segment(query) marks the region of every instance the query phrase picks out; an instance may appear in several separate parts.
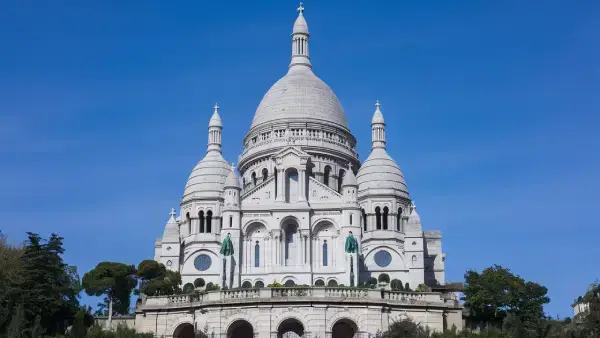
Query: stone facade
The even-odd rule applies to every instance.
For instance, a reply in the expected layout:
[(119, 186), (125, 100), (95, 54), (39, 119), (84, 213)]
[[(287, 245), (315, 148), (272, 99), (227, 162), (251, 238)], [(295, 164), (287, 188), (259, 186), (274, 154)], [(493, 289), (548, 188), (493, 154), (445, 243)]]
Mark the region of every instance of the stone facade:
[[(309, 31), (301, 5), (292, 36), (292, 57), (288, 73), (272, 86), (259, 105), (236, 168), (222, 157), (223, 122), (217, 104), (209, 123), (207, 153), (192, 171), (183, 194), (179, 215), (173, 210), (162, 237), (155, 242), (155, 259), (171, 269), (181, 273), (184, 285), (199, 279), (221, 286), (223, 291), (190, 296), (149, 298), (137, 307), (136, 325), (140, 330), (154, 332), (160, 336), (187, 336), (185, 326), (222, 336), (247, 336), (249, 326), (255, 337), (276, 337), (286, 332), (304, 332), (305, 336), (323, 337), (336, 336), (333, 325), (337, 323), (338, 332), (371, 334), (386, 329), (389, 321), (406, 316), (439, 331), (450, 321), (461, 327), (460, 308), (453, 295), (438, 293), (408, 293), (389, 291), (389, 281), (395, 279), (414, 290), (421, 285), (438, 286), (445, 284), (445, 260), (439, 231), (423, 231), (414, 202), (410, 199), (403, 173), (386, 151), (386, 124), (378, 101), (372, 120), (372, 152), (362, 164), (356, 151), (356, 139), (348, 128), (344, 111), (332, 90), (313, 73), (308, 51)], [(374, 290), (357, 290), (338, 287), (355, 287), (368, 282), (374, 278), (383, 283)], [(233, 254), (220, 254), (221, 244), (228, 235), (233, 244)], [(264, 288), (275, 281), (293, 289)], [(345, 246), (355, 238), (357, 250)]]

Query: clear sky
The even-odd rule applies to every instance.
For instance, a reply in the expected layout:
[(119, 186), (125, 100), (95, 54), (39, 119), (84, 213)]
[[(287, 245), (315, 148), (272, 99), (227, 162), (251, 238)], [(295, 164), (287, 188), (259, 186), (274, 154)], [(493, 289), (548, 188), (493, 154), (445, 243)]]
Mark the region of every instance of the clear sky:
[[(466, 269), (482, 269), (493, 264), (502, 264), (525, 278), (547, 285), (552, 302), (545, 308), (551, 315), (572, 315), (570, 304), (595, 278), (600, 278), (598, 209), (600, 181), (600, 1), (315, 1), (307, 0), (305, 13), (312, 34), (311, 53), (315, 73), (330, 85), (341, 100), (364, 161), (370, 150), (370, 121), (377, 98), (387, 121), (388, 151), (404, 171), (411, 196), (415, 199), (425, 229), (443, 231), (448, 281), (459, 281)], [(171, 207), (177, 207), (189, 172), (205, 153), (208, 123), (214, 102), (219, 102), (224, 125), (224, 157), (235, 162), (257, 105), (272, 83), (286, 73), (291, 50), (290, 37), (297, 1), (222, 1), (4, 1), (0, 3), (0, 229), (14, 241), (22, 241), (27, 230), (47, 236), (53, 231), (65, 237), (66, 262), (77, 265), (81, 275), (101, 261), (120, 261), (134, 264), (153, 257), (154, 240), (161, 235)]]

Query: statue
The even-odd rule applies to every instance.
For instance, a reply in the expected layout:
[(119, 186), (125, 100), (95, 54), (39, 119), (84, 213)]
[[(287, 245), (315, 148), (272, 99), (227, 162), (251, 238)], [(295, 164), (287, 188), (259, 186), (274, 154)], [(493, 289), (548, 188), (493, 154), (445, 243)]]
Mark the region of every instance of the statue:
[(356, 239), (353, 235), (351, 231), (350, 231), (345, 243), (345, 252), (348, 253), (354, 253), (358, 252), (358, 244)]
[(224, 256), (231, 256), (234, 254), (234, 250), (232, 241), (231, 240), (229, 232), (226, 237), (223, 241), (221, 246), (220, 253)]

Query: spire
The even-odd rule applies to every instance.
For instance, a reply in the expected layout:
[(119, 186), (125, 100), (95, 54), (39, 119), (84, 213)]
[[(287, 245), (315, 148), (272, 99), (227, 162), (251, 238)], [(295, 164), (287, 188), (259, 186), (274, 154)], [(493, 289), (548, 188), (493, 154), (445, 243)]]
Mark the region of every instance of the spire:
[(292, 40), (292, 56), (290, 66), (291, 67), (299, 65), (311, 67), (311, 62), (310, 62), (308, 41), (310, 36), (306, 20), (303, 15), (304, 11), (303, 3), (301, 1), (299, 7), (297, 8), (298, 16), (295, 22), (293, 27)]
[(172, 208), (170, 214), (169, 213), (170, 217), (168, 223), (176, 223), (176, 218), (175, 220), (176, 214), (175, 210), (176, 209)]
[(221, 118), (219, 114), (219, 108), (218, 104), (215, 104), (213, 114), (209, 122), (208, 139), (208, 152), (212, 152), (215, 151), (221, 153), (222, 145), (222, 122)]
[(380, 109), (380, 104), (378, 100), (375, 105), (377, 110), (373, 113), (372, 123), (372, 149), (381, 148), (385, 149), (385, 123), (383, 115)]
[(342, 186), (358, 186), (357, 180), (353, 170), (353, 168), (351, 164), (350, 163), (347, 171), (343, 178), (343, 181)]
[(239, 180), (237, 176), (235, 170), (235, 166), (232, 162), (231, 167), (231, 168), (225, 183), (225, 188), (234, 188), (239, 190), (240, 188)]

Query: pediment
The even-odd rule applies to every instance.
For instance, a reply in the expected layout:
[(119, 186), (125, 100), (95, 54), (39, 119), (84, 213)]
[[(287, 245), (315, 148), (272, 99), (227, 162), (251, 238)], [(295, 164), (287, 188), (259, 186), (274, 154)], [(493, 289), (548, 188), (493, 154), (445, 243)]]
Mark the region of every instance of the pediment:
[(284, 165), (306, 165), (306, 164), (310, 158), (309, 154), (294, 146), (286, 147), (274, 155), (272, 157), (275, 162), (275, 164), (279, 166)]
[(309, 192), (308, 200), (312, 202), (319, 203), (334, 202), (339, 203), (342, 197), (341, 195), (332, 189), (325, 185), (310, 177), (309, 182)]

